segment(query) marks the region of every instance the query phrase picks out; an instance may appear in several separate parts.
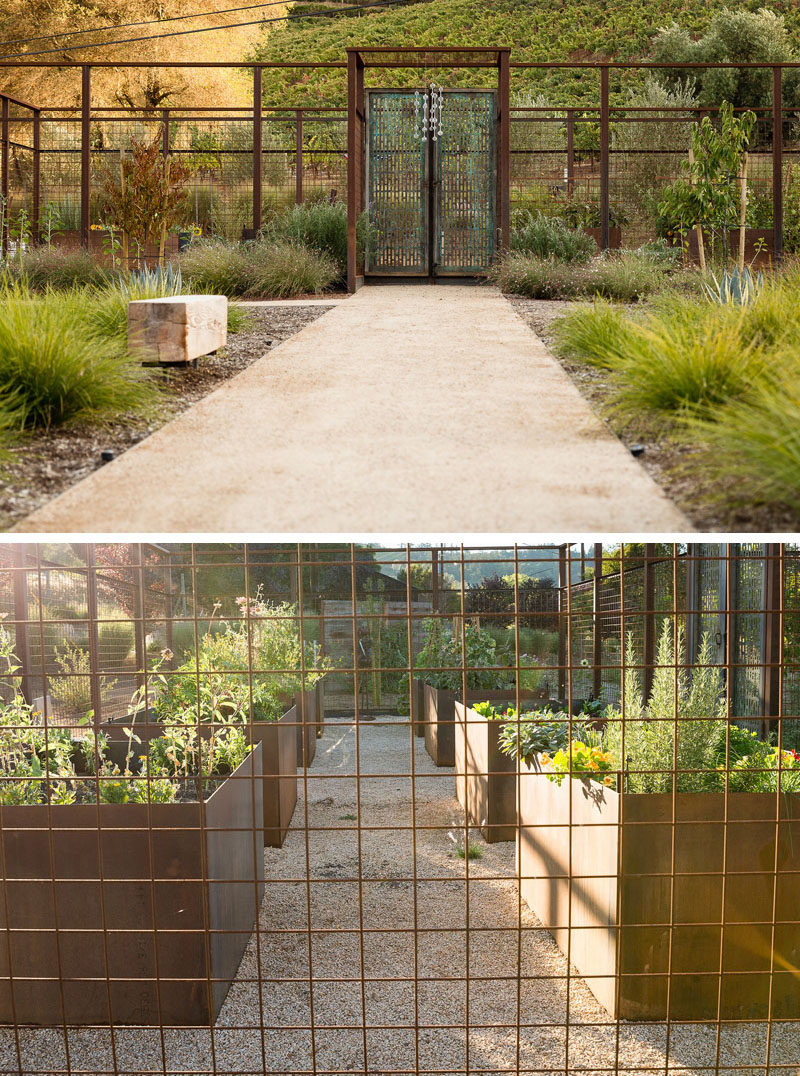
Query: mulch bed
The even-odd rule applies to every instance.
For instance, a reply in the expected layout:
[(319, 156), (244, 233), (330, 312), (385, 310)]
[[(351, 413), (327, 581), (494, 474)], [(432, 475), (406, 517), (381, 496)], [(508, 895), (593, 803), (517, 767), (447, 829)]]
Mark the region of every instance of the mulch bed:
[[(795, 531), (800, 527), (800, 518), (788, 511), (772, 506), (753, 506), (737, 504), (736, 490), (725, 491), (718, 481), (704, 481), (697, 468), (692, 468), (693, 446), (675, 443), (661, 431), (648, 430), (644, 424), (633, 426), (615, 419), (608, 411), (614, 397), (607, 373), (601, 369), (560, 358), (554, 350), (553, 322), (577, 304), (569, 301), (537, 300), (506, 296), (518, 315), (536, 332), (580, 391), (613, 432), (629, 449), (640, 445), (644, 450), (637, 460), (700, 531), (766, 532)], [(730, 503), (725, 503), (726, 493)]]
[(251, 308), (252, 322), (242, 332), (230, 335), (226, 349), (199, 361), (198, 366), (162, 374), (168, 386), (163, 405), (156, 416), (126, 415), (104, 426), (78, 425), (34, 433), (13, 447), (13, 459), (3, 469), (0, 493), (0, 528), (8, 530), (42, 505), (104, 464), (100, 453), (109, 452), (119, 455), (219, 387), (225, 381), (241, 372), (259, 358), (325, 313), (328, 308), (298, 305), (293, 307)]

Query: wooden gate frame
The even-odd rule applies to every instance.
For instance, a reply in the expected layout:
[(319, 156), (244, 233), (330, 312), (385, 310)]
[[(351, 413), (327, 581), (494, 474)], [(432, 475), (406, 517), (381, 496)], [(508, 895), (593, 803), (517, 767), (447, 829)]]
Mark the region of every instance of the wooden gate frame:
[(497, 70), (497, 249), (500, 253), (508, 248), (510, 223), (510, 47), (503, 46), (494, 48), (408, 47), (347, 48), (347, 111), (348, 209), (347, 253), (347, 290), (353, 294), (364, 282), (364, 267), (357, 257), (357, 221), (364, 207), (366, 114), (365, 101), (365, 68), (493, 68)]

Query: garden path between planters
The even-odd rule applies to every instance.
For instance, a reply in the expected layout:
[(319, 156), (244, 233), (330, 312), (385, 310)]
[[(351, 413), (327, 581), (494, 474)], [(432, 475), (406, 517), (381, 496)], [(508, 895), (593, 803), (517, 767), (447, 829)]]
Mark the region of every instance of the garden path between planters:
[[(308, 976), (307, 894), (306, 879), (306, 825), (325, 829), (309, 833), (311, 928), (332, 933), (312, 933), (315, 1069), (383, 1074), (395, 1070), (448, 1073), (467, 1070), (464, 1030), (450, 1025), (466, 1024), (465, 874), (469, 870), (469, 1072), (516, 1069), (518, 943), (523, 976), (551, 977), (522, 980), (519, 1069), (564, 1074), (614, 1071), (617, 1044), (621, 1076), (662, 1076), (666, 1069), (665, 1024), (613, 1023), (574, 971), (569, 986), (569, 1055), (566, 1051), (567, 991), (565, 958), (523, 904), (521, 943), (513, 843), (485, 844), (476, 831), (470, 835), (483, 854), (465, 865), (447, 834), (464, 823), (455, 798), (454, 769), (434, 767), (420, 739), (414, 739), (414, 815), (417, 828), (415, 867), (410, 828), (413, 805), (409, 775), (411, 730), (403, 718), (383, 718), (359, 725), (362, 903), (354, 879), (359, 876), (355, 726), (348, 718), (329, 718), (306, 782), (300, 774), (301, 796), (283, 849), (264, 849), (267, 883), (261, 910), (259, 943), (253, 935), (212, 1035), (217, 1071), (290, 1074), (312, 1068), (310, 1024)], [(211, 1030), (179, 1029), (165, 1030), (163, 1056), (159, 1028), (114, 1028), (118, 1073), (212, 1073)], [(671, 1025), (669, 1074), (712, 1076), (716, 1047), (714, 1025)], [(736, 1064), (738, 1073), (764, 1076), (765, 1024), (722, 1025), (719, 1071)], [(61, 1030), (19, 1030), (24, 1073), (67, 1068)], [(69, 1061), (73, 1071), (113, 1071), (109, 1030), (75, 1029), (69, 1032)], [(800, 1066), (800, 1024), (773, 1025), (771, 1062), (785, 1074)], [(0, 1031), (0, 1070), (18, 1073), (13, 1029)], [(418, 926), (417, 971), (420, 979), (417, 997), (418, 1039), (414, 1030), (414, 934), (414, 882), (415, 869)], [(332, 982), (336, 978), (361, 980), (360, 926), (379, 930), (363, 934), (365, 1020), (359, 982)], [(259, 951), (263, 981), (260, 999), (257, 979)]]
[(556, 530), (689, 531), (689, 522), (596, 414), (543, 344), (494, 287), (456, 285), (365, 286), (166, 425), (19, 523), (16, 529), (28, 532), (213, 532), (240, 529), (269, 532), (396, 531), (412, 526), (451, 531), (551, 531)]

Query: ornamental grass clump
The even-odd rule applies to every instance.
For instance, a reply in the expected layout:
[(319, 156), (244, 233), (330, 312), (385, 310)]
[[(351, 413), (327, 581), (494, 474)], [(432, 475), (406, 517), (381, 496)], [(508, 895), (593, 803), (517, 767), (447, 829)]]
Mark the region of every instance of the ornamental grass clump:
[(601, 297), (624, 302), (634, 302), (650, 295), (665, 286), (668, 271), (663, 265), (631, 252), (625, 252), (596, 257), (585, 263), (565, 262), (553, 256), (543, 257), (511, 251), (494, 271), (493, 276), (504, 292), (534, 299), (572, 299)]
[(87, 321), (87, 294), (81, 291), (34, 296), (22, 286), (7, 286), (0, 294), (0, 430), (19, 431), (50, 427), (74, 421), (101, 422), (127, 412), (144, 411), (156, 404), (159, 393), (147, 370), (130, 357), (118, 341), (99, 338), (89, 331)]

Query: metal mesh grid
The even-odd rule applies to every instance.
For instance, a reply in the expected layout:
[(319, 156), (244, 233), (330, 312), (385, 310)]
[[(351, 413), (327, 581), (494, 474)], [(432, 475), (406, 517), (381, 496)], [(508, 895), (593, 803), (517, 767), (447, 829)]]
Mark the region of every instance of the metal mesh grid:
[[(67, 602), (65, 622), (88, 623), (92, 591), (129, 615), (141, 639), (155, 638), (139, 657), (146, 721), (139, 717), (145, 772), (61, 774), (45, 746), (43, 776), (9, 760), (8, 739), (25, 714), (7, 687), (33, 688), (6, 671), (1, 782), (0, 1069), (20, 1073), (562, 1073), (792, 1073), (798, 1068), (797, 919), (797, 795), (789, 753), (763, 762), (764, 788), (743, 787), (732, 753), (730, 691), (704, 669), (671, 661), (652, 668), (645, 731), (626, 675), (619, 705), (593, 721), (615, 759), (588, 778), (576, 755), (564, 774), (553, 752), (517, 758), (491, 750), (496, 723), (472, 708), (491, 688), (469, 686), (488, 668), (499, 682), (506, 666), (476, 661), (474, 618), (503, 621), (520, 638), (522, 577), (536, 572), (535, 550), (173, 545), (167, 547), (4, 547), (0, 561), (0, 602), (18, 647), (28, 625), (43, 629), (43, 603)], [(651, 567), (657, 610), (641, 607), (651, 584), (638, 584), (651, 552), (603, 550), (601, 622), (616, 615), (621, 640), (629, 613), (641, 623), (641, 648), (682, 615), (683, 570), (705, 565), (701, 547), (659, 552)], [(199, 719), (207, 752), (240, 699), (255, 751), (232, 771), (153, 773), (159, 741), (184, 713)], [(397, 667), (373, 646), (367, 673), (408, 674), (410, 715), (379, 714), (353, 685), (347, 709), (329, 706), (327, 677), (356, 675), (360, 639), (392, 623), (404, 630), (410, 659)], [(542, 573), (558, 565), (558, 607), (540, 614), (559, 628), (569, 733), (593, 744), (583, 716), (571, 714), (574, 616), (588, 589), (575, 546), (540, 551)], [(709, 547), (709, 576), (726, 567), (718, 615), (727, 621), (757, 613), (780, 627), (761, 666), (781, 673), (787, 623), (783, 607), (739, 607), (732, 581), (751, 555), (737, 546)], [(497, 609), (465, 616), (468, 588), (510, 574), (512, 603), (494, 587)], [(709, 721), (680, 694), (699, 683), (723, 715), (694, 736), (691, 719)], [(781, 595), (793, 582), (793, 553), (771, 544), (755, 557), (779, 573)], [(705, 735), (722, 730), (722, 771), (698, 764)], [(141, 802), (110, 802), (98, 793), (104, 785), (148, 791)], [(284, 688), (280, 720), (262, 721), (268, 687)], [(419, 596), (439, 568), (454, 580), (432, 603)], [(165, 595), (173, 619), (173, 648), (157, 644)], [(510, 665), (517, 683), (498, 705), (522, 701), (519, 646)], [(462, 685), (451, 692), (416, 683), (450, 671)], [(159, 780), (181, 789), (175, 802), (154, 802)], [(45, 690), (39, 730), (57, 737)], [(85, 802), (56, 802), (59, 782), (79, 792)], [(124, 760), (125, 734), (106, 729), (117, 758)], [(443, 648), (431, 648), (428, 623), (444, 629)], [(698, 753), (663, 754), (686, 736)], [(27, 604), (19, 607), (15, 577), (27, 582)], [(653, 737), (647, 758), (641, 756), (642, 732)], [(763, 715), (780, 729), (781, 692), (776, 712)], [(337, 602), (330, 626), (325, 603)]]

